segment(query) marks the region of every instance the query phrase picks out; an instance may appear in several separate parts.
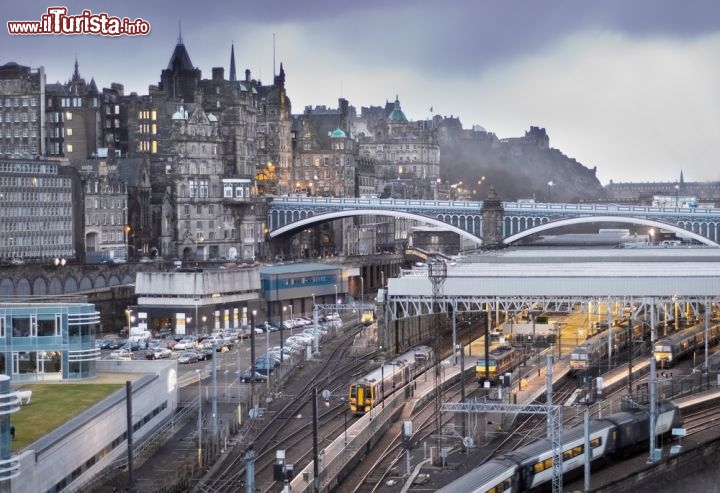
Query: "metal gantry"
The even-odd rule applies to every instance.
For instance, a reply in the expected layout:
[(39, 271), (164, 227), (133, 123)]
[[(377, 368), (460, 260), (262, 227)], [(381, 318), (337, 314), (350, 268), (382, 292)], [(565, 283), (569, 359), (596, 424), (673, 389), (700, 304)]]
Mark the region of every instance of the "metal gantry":
[(551, 423), (552, 434), (550, 438), (552, 446), (553, 460), (553, 468), (552, 489), (553, 493), (562, 493), (562, 446), (561, 441), (562, 431), (561, 406), (542, 404), (509, 404), (474, 400), (476, 401), (453, 403), (447, 402), (441, 405), (441, 411), (446, 412), (479, 413), (486, 413), (490, 412), (514, 414), (534, 414), (547, 415)]
[[(435, 332), (434, 342), (435, 364), (435, 411), (436, 445), (436, 453), (440, 456), (441, 440), (441, 390), (442, 386), (441, 375), (440, 337), (443, 327), (440, 327), (440, 318), (438, 318), (438, 326)], [(447, 277), (447, 265), (443, 262), (428, 264), (428, 278), (431, 280), (433, 289), (433, 306), (430, 313), (434, 313), (434, 308), (439, 305), (439, 301), (442, 294), (443, 285)], [(441, 314), (447, 310), (440, 304), (438, 317), (442, 316)]]

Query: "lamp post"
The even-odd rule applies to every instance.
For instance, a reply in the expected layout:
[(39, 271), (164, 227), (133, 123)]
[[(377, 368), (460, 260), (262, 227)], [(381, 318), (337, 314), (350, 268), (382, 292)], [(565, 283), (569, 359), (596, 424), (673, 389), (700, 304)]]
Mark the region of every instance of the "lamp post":
[(200, 321), (198, 317), (198, 303), (199, 299), (195, 297), (194, 301), (195, 305), (195, 327), (194, 327), (196, 337), (199, 333), (198, 329), (199, 321)]
[(290, 324), (291, 336), (293, 335), (294, 322), (293, 313), (293, 306), (292, 304), (288, 305), (288, 306), (290, 310), (290, 320), (291, 320)]
[(202, 469), (202, 392), (201, 381), (202, 381), (200, 368), (195, 370), (198, 376), (198, 421), (197, 425), (198, 429), (198, 466)]
[(676, 183), (674, 187), (675, 191), (675, 207), (678, 208), (679, 206), (679, 188), (680, 188), (679, 184)]
[(381, 277), (381, 288), (384, 288), (385, 282), (385, 278), (384, 271), (382, 270), (380, 271)]
[(335, 304), (339, 304), (338, 291), (338, 289), (337, 284), (334, 284), (335, 296), (334, 302)]
[(130, 307), (126, 308), (125, 313), (127, 317), (127, 322), (128, 334), (128, 338), (130, 335), (131, 324), (132, 318), (132, 313), (133, 311)]
[(279, 326), (280, 336), (281, 358), (281, 370), (282, 372), (284, 361), (284, 350), (283, 323), (284, 325), (283, 318), (283, 314), (285, 311), (286, 307), (282, 305), (282, 309), (280, 311), (280, 328)]
[(254, 396), (256, 376), (256, 367), (255, 362), (256, 358), (255, 351), (255, 318), (256, 310), (252, 310), (251, 315), (251, 325), (250, 329), (251, 345), (251, 378), (250, 409), (253, 409), (254, 401)]
[(361, 282), (361, 302), (360, 319), (362, 322), (362, 314), (364, 302), (364, 279), (361, 274), (360, 280)]
[(549, 204), (551, 197), (551, 192), (553, 185), (554, 187), (554, 183), (551, 179), (548, 183), (548, 191), (546, 203), (547, 201)]
[(315, 307), (314, 309), (315, 305), (315, 294), (313, 293), (311, 294), (312, 298), (312, 310), (314, 313)]

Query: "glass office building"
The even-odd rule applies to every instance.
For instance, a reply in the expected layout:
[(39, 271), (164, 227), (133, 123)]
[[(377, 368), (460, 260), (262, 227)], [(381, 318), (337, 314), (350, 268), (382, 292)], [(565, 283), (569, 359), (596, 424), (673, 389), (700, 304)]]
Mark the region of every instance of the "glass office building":
[(0, 299), (0, 372), (11, 377), (14, 382), (73, 380), (92, 378), (96, 376), (96, 362), (100, 356), (100, 350), (96, 348), (94, 341), (99, 327), (100, 315), (93, 305), (85, 302), (75, 302), (71, 299), (63, 298), (56, 301), (44, 299), (41, 303), (28, 298), (7, 300)]

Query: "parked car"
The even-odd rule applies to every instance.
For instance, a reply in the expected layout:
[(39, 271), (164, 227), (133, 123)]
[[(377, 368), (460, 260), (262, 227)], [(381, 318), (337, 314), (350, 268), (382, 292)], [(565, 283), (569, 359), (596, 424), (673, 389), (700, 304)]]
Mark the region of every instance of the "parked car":
[(178, 364), (184, 364), (195, 363), (199, 361), (197, 353), (193, 350), (184, 350), (178, 358)]
[(198, 348), (193, 350), (187, 350), (190, 351), (194, 351), (198, 357), (198, 361), (212, 360), (213, 352), (212, 348), (208, 349), (203, 347), (202, 348)]
[(161, 359), (170, 358), (172, 351), (166, 347), (160, 344), (157, 344), (152, 346), (147, 349), (145, 354), (147, 359)]
[[(251, 382), (252, 373), (251, 368), (249, 368), (243, 372), (240, 377), (240, 382), (247, 383)], [(256, 370), (255, 373), (255, 382), (264, 382), (268, 380), (268, 375), (261, 373)]]
[(197, 340), (193, 337), (185, 337), (179, 341), (174, 345), (173, 350), (184, 351), (184, 350), (194, 348)]
[[(109, 339), (97, 339), (95, 343), (95, 347), (102, 350), (107, 350), (112, 349), (111, 345), (113, 341)], [(114, 349), (118, 349), (117, 347)]]
[(128, 341), (121, 346), (120, 349), (126, 349), (130, 351), (138, 351), (143, 347), (144, 349), (144, 344), (142, 344), (138, 341)]
[(126, 349), (118, 349), (110, 353), (109, 358), (116, 360), (133, 360), (133, 354), (130, 350)]

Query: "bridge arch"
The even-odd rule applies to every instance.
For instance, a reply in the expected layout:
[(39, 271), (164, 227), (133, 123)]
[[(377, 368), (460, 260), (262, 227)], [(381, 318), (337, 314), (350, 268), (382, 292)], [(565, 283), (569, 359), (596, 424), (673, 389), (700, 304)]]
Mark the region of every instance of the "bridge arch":
[(545, 231), (571, 225), (590, 223), (604, 223), (609, 222), (616, 223), (635, 224), (659, 228), (671, 231), (683, 237), (687, 237), (695, 240), (707, 246), (720, 247), (719, 244), (693, 231), (688, 230), (678, 226), (659, 221), (646, 219), (620, 216), (585, 216), (548, 222), (505, 238), (503, 242), (506, 246), (524, 238)]
[(284, 234), (303, 229), (309, 225), (354, 216), (373, 216), (400, 217), (433, 225), (448, 231), (452, 231), (469, 240), (478, 244), (482, 244), (482, 238), (462, 229), (458, 226), (449, 224), (437, 219), (422, 215), (400, 211), (373, 209), (363, 209), (361, 210), (345, 210), (314, 215), (307, 216), (292, 223), (281, 227), (269, 233), (271, 238), (275, 238)]

